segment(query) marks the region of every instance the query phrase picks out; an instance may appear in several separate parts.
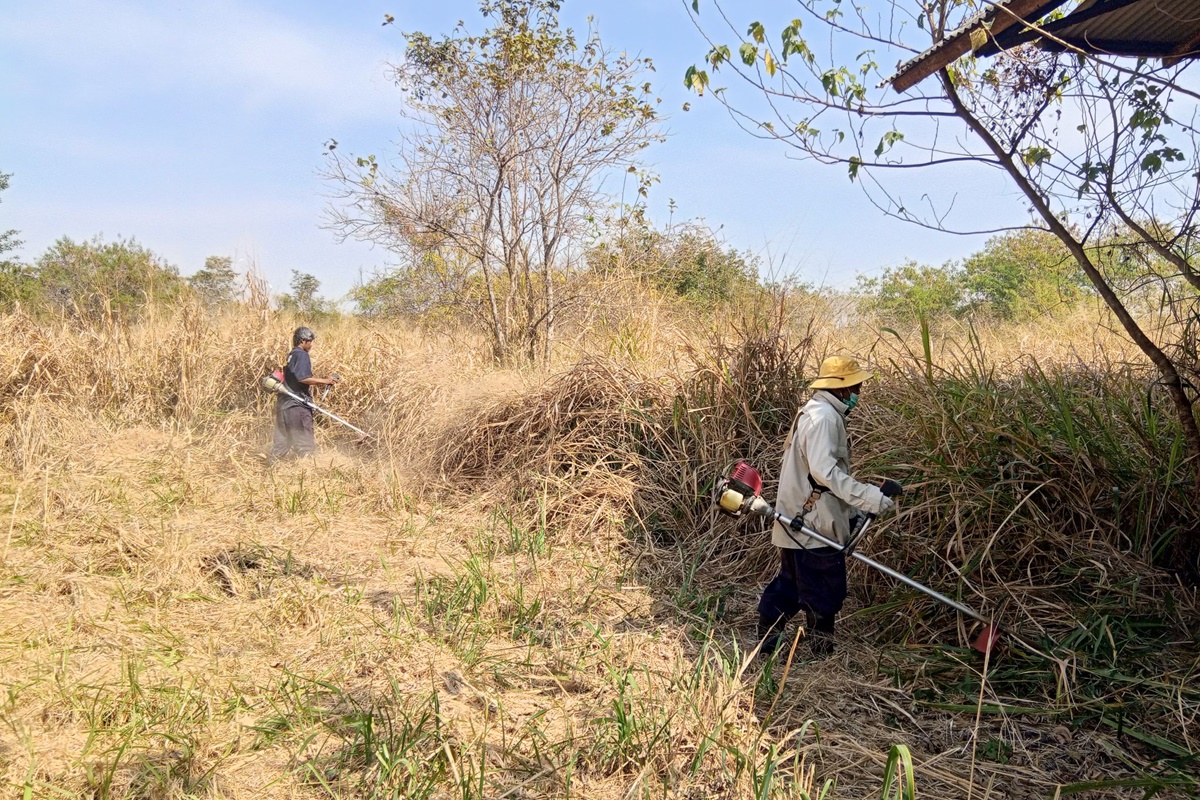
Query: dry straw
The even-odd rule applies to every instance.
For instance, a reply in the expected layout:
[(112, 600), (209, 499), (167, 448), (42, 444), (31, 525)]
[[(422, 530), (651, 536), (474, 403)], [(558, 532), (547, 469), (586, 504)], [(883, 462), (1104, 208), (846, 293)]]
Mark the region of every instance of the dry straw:
[[(255, 389), (256, 377), (282, 360), (294, 320), (246, 310), (212, 318), (189, 306), (159, 309), (137, 325), (85, 327), (15, 315), (0, 319), (0, 434), (6, 447), (0, 508), (10, 509), (0, 573), (0, 781), (11, 796), (144, 797), (819, 797), (908, 796), (914, 785), (924, 797), (1189, 796), (1196, 788), (1195, 592), (1152, 564), (1195, 515), (1160, 397), (1146, 391), (1147, 374), (1096, 326), (1074, 320), (1063, 344), (1034, 353), (1020, 329), (865, 334), (838, 327), (845, 310), (815, 299), (703, 325), (662, 305), (638, 320), (620, 309), (581, 318), (566, 361), (544, 370), (492, 370), (470, 338), (345, 319), (321, 326), (313, 357), (319, 373), (339, 371), (344, 382), (325, 402), (380, 436), (370, 449), (321, 425), (317, 460), (267, 466), (271, 403)], [(897, 515), (864, 546), (876, 557), (1000, 617), (1016, 636), (985, 668), (963, 645), (970, 634), (954, 614), (857, 569), (836, 657), (813, 663), (801, 643), (786, 674), (750, 660), (755, 594), (775, 563), (765, 532), (715, 518), (708, 500), (711, 477), (738, 457), (756, 461), (771, 482), (787, 430), (821, 356), (847, 350), (868, 358), (879, 371), (851, 425), (859, 474), (898, 477), (912, 488)]]

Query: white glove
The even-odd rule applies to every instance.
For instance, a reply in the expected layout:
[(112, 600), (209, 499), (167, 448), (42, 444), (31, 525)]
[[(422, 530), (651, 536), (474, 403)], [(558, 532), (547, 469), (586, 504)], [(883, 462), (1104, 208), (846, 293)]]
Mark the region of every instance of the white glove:
[(883, 516), (895, 509), (895, 502), (890, 498), (885, 495), (881, 496), (880, 509), (877, 516)]

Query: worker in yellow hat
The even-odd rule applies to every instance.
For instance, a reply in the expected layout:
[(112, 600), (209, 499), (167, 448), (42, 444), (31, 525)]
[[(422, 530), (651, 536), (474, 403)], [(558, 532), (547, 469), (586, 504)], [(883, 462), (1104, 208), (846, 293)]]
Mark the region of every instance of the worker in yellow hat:
[[(858, 404), (863, 383), (872, 377), (854, 358), (840, 355), (824, 359), (818, 377), (809, 386), (815, 391), (794, 422), (784, 454), (775, 508), (782, 514), (802, 520), (805, 525), (844, 546), (850, 538), (853, 517), (863, 514), (881, 515), (893, 509), (894, 502), (881, 487), (854, 479), (849, 472), (850, 452), (845, 419)], [(761, 643), (760, 655), (769, 656), (781, 646), (783, 631), (791, 617), (803, 610), (807, 624), (805, 629), (813, 655), (821, 658), (833, 652), (834, 622), (847, 594), (845, 553), (793, 532), (777, 521), (772, 532), (772, 543), (780, 549), (781, 570), (764, 591), (759, 602), (758, 632)]]

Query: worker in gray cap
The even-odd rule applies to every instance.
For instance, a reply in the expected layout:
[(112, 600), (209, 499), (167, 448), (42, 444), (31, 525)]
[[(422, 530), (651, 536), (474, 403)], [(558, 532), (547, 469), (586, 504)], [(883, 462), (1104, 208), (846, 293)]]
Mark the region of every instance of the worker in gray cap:
[(297, 399), (284, 392), (278, 394), (277, 399), (275, 433), (271, 454), (272, 461), (283, 458), (293, 451), (299, 456), (311, 455), (316, 449), (313, 430), (314, 412), (311, 403), (311, 386), (331, 386), (338, 382), (338, 377), (320, 378), (314, 376), (309, 352), (317, 335), (311, 329), (302, 325), (294, 331), (292, 339), (293, 349), (289, 355), (284, 372), (284, 383), (289, 391), (302, 399)]

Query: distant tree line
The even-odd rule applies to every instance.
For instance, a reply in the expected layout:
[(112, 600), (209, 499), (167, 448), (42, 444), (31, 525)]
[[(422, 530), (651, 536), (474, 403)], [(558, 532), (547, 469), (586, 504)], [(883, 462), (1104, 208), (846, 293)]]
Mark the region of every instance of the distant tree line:
[[(1043, 230), (1025, 230), (993, 236), (980, 251), (960, 261), (951, 261), (936, 267), (909, 260), (874, 277), (860, 277), (855, 288), (862, 310), (874, 313), (886, 321), (897, 322), (975, 315), (1009, 322), (1025, 322), (1069, 311), (1085, 299), (1098, 297), (1089, 279), (1059, 238)], [(1140, 296), (1147, 306), (1160, 303), (1163, 296), (1196, 293), (1156, 252), (1132, 238), (1114, 235), (1090, 248), (1090, 257), (1111, 285), (1119, 287), (1128, 304), (1136, 304)]]
[(1042, 231), (1031, 230), (1004, 234), (990, 238), (983, 249), (961, 261), (952, 261), (940, 266), (925, 265), (912, 261), (884, 270), (880, 276), (860, 278), (856, 288), (862, 299), (862, 307), (889, 321), (906, 321), (981, 314), (1000, 320), (1020, 322), (1071, 309), (1089, 294), (1086, 277), (1071, 260), (1070, 255), (1056, 238)]
[[(59, 239), (29, 264), (16, 258), (14, 253), (22, 244), (15, 229), (0, 233), (0, 311), (9, 312), (19, 307), (31, 313), (51, 313), (93, 322), (106, 318), (133, 319), (148, 305), (193, 298), (211, 310), (237, 302), (242, 298), (241, 278), (229, 256), (208, 256), (203, 267), (190, 276), (180, 276), (179, 269), (132, 238), (106, 241), (100, 237), (78, 242), (67, 236)], [(289, 292), (275, 297), (277, 307), (311, 317), (334, 313), (337, 306), (319, 295), (320, 282), (310, 274), (293, 270)], [(0, 173), (0, 193), (9, 187), (11, 174)]]
[(761, 289), (756, 259), (723, 243), (709, 227), (697, 222), (690, 222), (658, 230), (639, 216), (633, 216), (632, 222), (617, 226), (615, 235), (598, 238), (588, 250), (587, 262), (590, 269), (602, 275), (621, 273), (642, 278), (668, 296), (676, 297), (700, 309), (709, 309)]
[(97, 320), (107, 316), (126, 318), (133, 316), (148, 303), (172, 302), (188, 289), (175, 267), (132, 239), (105, 242), (99, 237), (82, 243), (63, 236), (30, 264), (7, 261), (0, 291), (0, 303), (7, 311), (19, 306), (28, 311), (50, 311), (84, 319)]

